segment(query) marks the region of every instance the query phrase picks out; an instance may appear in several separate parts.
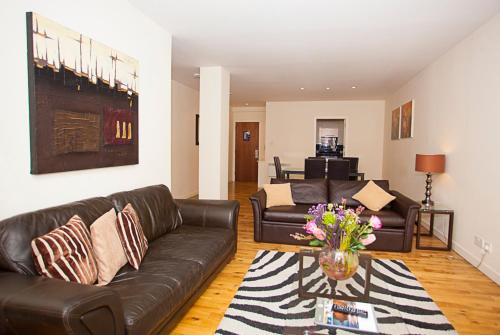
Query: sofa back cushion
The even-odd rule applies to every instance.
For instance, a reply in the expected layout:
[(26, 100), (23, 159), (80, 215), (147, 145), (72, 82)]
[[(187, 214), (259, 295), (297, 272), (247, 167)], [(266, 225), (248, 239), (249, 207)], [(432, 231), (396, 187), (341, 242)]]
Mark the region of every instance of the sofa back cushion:
[(292, 197), (295, 204), (310, 204), (327, 203), (328, 199), (328, 191), (326, 179), (309, 179), (305, 180), (299, 179), (272, 179), (271, 182), (272, 184), (285, 183), (291, 183)]
[(178, 209), (168, 188), (164, 185), (157, 185), (113, 194), (108, 197), (112, 202), (119, 213), (129, 202), (135, 210), (139, 218), (144, 233), (148, 241), (153, 241), (159, 237), (177, 228), (183, 223)]
[[(346, 198), (346, 205), (350, 207), (356, 207), (361, 205), (359, 201), (352, 199), (352, 196), (360, 191), (368, 182), (368, 180), (364, 181), (355, 181), (333, 180), (329, 180), (329, 202), (334, 203), (341, 204), (342, 198)], [(373, 182), (387, 192), (389, 191), (389, 180), (373, 180)]]
[(103, 214), (113, 208), (112, 202), (108, 199), (100, 197), (75, 202), (59, 206), (22, 214), (0, 221), (0, 269), (28, 275), (37, 275), (32, 255), (31, 243), (34, 238), (44, 235), (55, 229), (64, 225), (75, 215), (78, 215), (87, 227)]

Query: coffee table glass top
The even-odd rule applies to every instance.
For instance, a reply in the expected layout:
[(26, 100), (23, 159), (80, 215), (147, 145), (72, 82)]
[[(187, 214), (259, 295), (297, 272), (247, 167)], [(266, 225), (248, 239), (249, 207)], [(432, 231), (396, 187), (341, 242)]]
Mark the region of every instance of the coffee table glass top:
[[(402, 334), (409, 333), (397, 308), (389, 307), (396, 304), (387, 283), (377, 277), (370, 275), (370, 262), (373, 271), (385, 273), (386, 269), (376, 261), (372, 261), (369, 255), (360, 255), (360, 265), (356, 274), (350, 279), (343, 281), (330, 280), (322, 271), (317, 260), (317, 254), (312, 253), (308, 250), (302, 250), (300, 256), (302, 260), (302, 270), (297, 263), (297, 278), (296, 285), (292, 285), (292, 294), (288, 302), (288, 310), (285, 322), (284, 334), (336, 334), (353, 334), (353, 332), (339, 329), (335, 330), (326, 327), (316, 326), (314, 322), (316, 297), (331, 297), (335, 295), (337, 299), (342, 300), (342, 297), (352, 301), (364, 301), (373, 305), (376, 319), (383, 322), (378, 322), (379, 333), (396, 334)], [(368, 267), (368, 295), (364, 297), (367, 269)]]

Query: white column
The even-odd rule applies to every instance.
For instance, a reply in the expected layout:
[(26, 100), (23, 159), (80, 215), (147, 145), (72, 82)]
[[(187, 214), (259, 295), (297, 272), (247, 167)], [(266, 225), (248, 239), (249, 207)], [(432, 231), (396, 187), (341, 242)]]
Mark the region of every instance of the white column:
[(230, 73), (220, 66), (200, 67), (200, 102), (199, 139), (199, 199), (228, 199), (228, 147), (229, 125), (229, 103)]

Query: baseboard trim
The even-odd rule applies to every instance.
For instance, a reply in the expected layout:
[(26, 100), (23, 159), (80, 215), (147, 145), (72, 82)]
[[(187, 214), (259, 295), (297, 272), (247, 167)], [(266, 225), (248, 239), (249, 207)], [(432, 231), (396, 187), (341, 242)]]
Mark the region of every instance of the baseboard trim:
[[(476, 268), (479, 263), (481, 258), (476, 256), (471, 253), (459, 243), (456, 240), (452, 240), (452, 249), (465, 259), (468, 262)], [(496, 284), (500, 285), (500, 273), (496, 271), (490, 266), (484, 263), (484, 260), (482, 265), (477, 269), (493, 280)], [(434, 236), (443, 242), (447, 244), (447, 237), (443, 231), (435, 228), (437, 227), (435, 225), (434, 230)], [(426, 220), (422, 220), (421, 225), (428, 230), (430, 227), (430, 223)], [(485, 259), (487, 259), (489, 255), (485, 255)]]
[(195, 191), (191, 192), (187, 194), (185, 194), (181, 196), (176, 196), (176, 198), (181, 199), (188, 199), (194, 197), (198, 195), (198, 191)]

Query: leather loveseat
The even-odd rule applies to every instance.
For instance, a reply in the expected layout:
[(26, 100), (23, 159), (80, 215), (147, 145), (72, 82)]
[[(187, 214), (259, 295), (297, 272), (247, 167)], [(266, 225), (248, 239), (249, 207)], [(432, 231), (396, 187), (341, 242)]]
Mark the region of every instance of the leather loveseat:
[[(348, 207), (355, 208), (361, 204), (351, 197), (362, 189), (368, 181), (353, 181), (318, 179), (301, 180), (297, 179), (272, 179), (270, 183), (291, 183), (292, 196), (296, 206), (278, 206), (266, 208), (266, 194), (263, 189), (249, 197), (253, 207), (254, 223), (254, 240), (258, 242), (264, 242), (305, 245), (308, 241), (298, 241), (292, 238), (289, 234), (300, 233), (305, 233), (304, 226), (306, 222), (304, 217), (310, 207), (320, 203), (341, 203), (342, 198), (346, 199)], [(407, 252), (411, 251), (413, 230), (417, 213), (421, 205), (396, 191), (389, 190), (389, 182), (385, 180), (373, 180), (376, 184), (397, 198), (377, 212), (366, 209), (361, 216), (362, 221), (368, 220), (371, 215), (379, 216), (383, 224), (383, 228), (375, 231), (376, 241), (367, 247), (372, 250), (401, 251)]]
[[(179, 200), (174, 201), (167, 186), (157, 185), (131, 191), (118, 193), (105, 197), (97, 197), (20, 215), (0, 221), (0, 334), (147, 334), (168, 332), (178, 321), (235, 253), (237, 245), (237, 222), (239, 203), (235, 201)], [(137, 272), (129, 264), (122, 268), (110, 284), (103, 287), (73, 283), (37, 276), (33, 262), (30, 247), (31, 240), (64, 224), (75, 214), (79, 215), (88, 226), (112, 207), (120, 211), (129, 201), (139, 215), (144, 232), (149, 242), (149, 249)]]

